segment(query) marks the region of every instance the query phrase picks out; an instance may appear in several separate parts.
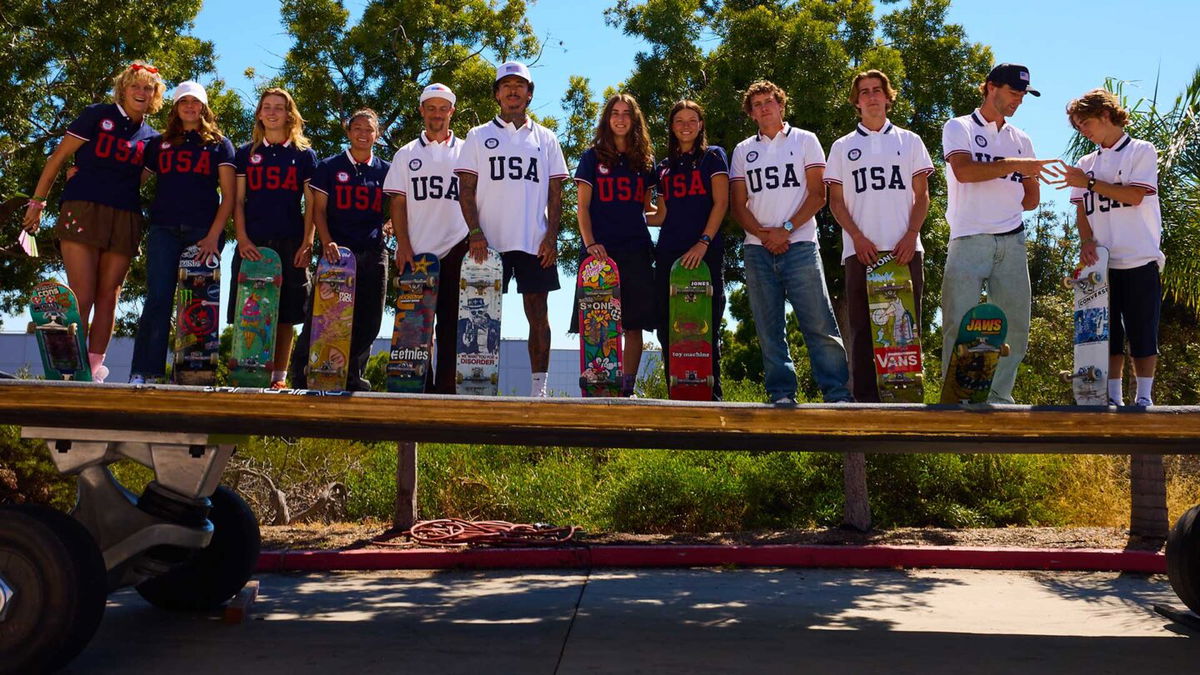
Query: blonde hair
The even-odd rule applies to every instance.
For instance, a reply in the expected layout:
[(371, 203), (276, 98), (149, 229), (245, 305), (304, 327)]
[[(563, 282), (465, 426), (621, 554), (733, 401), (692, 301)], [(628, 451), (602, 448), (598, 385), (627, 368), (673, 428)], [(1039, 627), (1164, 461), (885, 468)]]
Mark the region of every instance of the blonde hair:
[[(215, 115), (207, 104), (201, 103), (202, 109), (199, 121), (198, 132), (204, 144), (209, 144), (218, 142), (224, 137), (216, 122)], [(175, 101), (170, 110), (166, 129), (163, 135), (163, 140), (173, 144), (181, 142), (185, 133), (183, 122), (179, 115), (178, 110), (179, 101)]]
[(1111, 122), (1116, 126), (1123, 127), (1128, 123), (1129, 114), (1121, 105), (1115, 94), (1103, 89), (1095, 89), (1072, 101), (1066, 107), (1066, 112), (1073, 127), (1077, 129), (1076, 118), (1081, 119), (1098, 118), (1107, 113)]
[(753, 97), (764, 94), (769, 94), (773, 96), (781, 108), (786, 108), (787, 97), (786, 93), (777, 85), (769, 81), (761, 80), (750, 85), (747, 89), (744, 96), (742, 106), (744, 111), (747, 115), (751, 115), (751, 102)]
[(887, 75), (878, 69), (871, 69), (866, 71), (858, 73), (853, 80), (850, 89), (848, 99), (852, 106), (857, 107), (857, 103), (859, 96), (858, 88), (862, 80), (872, 78), (879, 79), (888, 101), (887, 109), (891, 110), (891, 105), (896, 101), (897, 93), (893, 87)]
[(136, 60), (112, 78), (112, 93), (114, 102), (124, 107), (123, 100), (126, 88), (132, 84), (146, 82), (154, 85), (154, 94), (148, 104), (147, 113), (152, 114), (156, 113), (162, 108), (166, 85), (162, 78), (158, 73), (158, 69), (141, 60)]
[(285, 124), (285, 129), (290, 143), (299, 150), (308, 150), (311, 146), (311, 142), (303, 133), (304, 121), (293, 98), (286, 90), (276, 87), (271, 87), (262, 92), (254, 113), (254, 125), (252, 135), (252, 142), (251, 153), (255, 152), (264, 141), (266, 133), (265, 127), (259, 117), (265, 100), (268, 96), (280, 96), (286, 100), (287, 118)]

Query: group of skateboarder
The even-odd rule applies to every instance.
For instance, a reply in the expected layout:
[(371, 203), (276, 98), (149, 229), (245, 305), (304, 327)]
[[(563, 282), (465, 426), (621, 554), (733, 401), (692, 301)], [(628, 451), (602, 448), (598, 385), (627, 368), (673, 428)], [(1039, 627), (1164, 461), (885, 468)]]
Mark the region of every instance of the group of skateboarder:
[[(113, 103), (88, 106), (50, 157), (27, 208), (24, 226), (35, 233), (51, 186), (68, 159), (74, 157), (55, 230), (83, 319), (91, 375), (101, 380), (117, 297), (144, 228), (137, 189), (152, 174), (157, 180), (147, 243), (148, 295), (136, 340), (132, 382), (162, 379), (180, 253), (193, 245), (198, 259), (219, 254), (230, 216), (236, 229), (233, 276), (268, 249), (280, 256), (278, 324), (306, 326), (293, 352), (291, 330), (275, 331), (269, 385), (284, 388), (290, 366), (293, 386), (304, 388), (314, 302), (310, 268), (315, 234), (328, 265), (353, 259), (355, 295), (345, 389), (369, 389), (362, 372), (383, 313), (390, 262), (386, 241), (395, 237), (394, 263), (402, 274), (420, 254), (432, 254), (437, 264), (436, 355), (425, 390), (454, 393), (461, 316), (457, 291), (464, 258), (482, 264), (498, 251), (504, 291), (515, 276), (529, 327), (532, 396), (545, 396), (550, 340), (547, 295), (558, 288), (557, 258), (566, 161), (555, 134), (527, 116), (535, 85), (527, 65), (511, 61), (498, 67), (491, 87), (500, 113), (460, 139), (450, 129), (457, 99), (451, 87), (436, 82), (424, 88), (417, 103), (425, 129), (388, 162), (372, 153), (380, 133), (378, 115), (365, 108), (347, 119), (348, 150), (320, 162), (309, 146), (298, 106), (283, 88), (263, 91), (255, 111), (253, 140), (237, 149), (219, 131), (202, 86), (186, 81), (175, 89), (166, 132), (158, 135), (144, 120), (161, 107), (166, 84), (155, 68), (137, 60), (113, 79)], [(642, 352), (642, 330), (658, 330), (670, 372), (671, 268), (708, 269), (712, 291), (710, 332), (724, 315), (722, 223), (727, 213), (743, 228), (746, 287), (763, 356), (768, 401), (794, 404), (798, 384), (786, 337), (786, 302), (794, 311), (824, 401), (881, 401), (881, 386), (919, 384), (919, 354), (891, 352), (879, 345), (885, 331), (899, 348), (919, 344), (923, 272), (922, 228), (929, 208), (928, 180), (935, 168), (921, 138), (887, 119), (897, 94), (885, 73), (870, 69), (853, 77), (847, 97), (860, 116), (857, 127), (831, 145), (827, 161), (817, 136), (787, 123), (787, 94), (768, 80), (750, 84), (741, 103), (758, 130), (727, 155), (707, 143), (702, 106), (682, 100), (668, 113), (668, 156), (655, 164), (649, 131), (637, 101), (626, 93), (610, 97), (575, 174), (583, 258), (608, 259), (621, 275), (620, 319), (625, 338), (619, 394), (630, 395)], [(961, 321), (986, 293), (1007, 322), (1007, 355), (996, 364), (986, 400), (1011, 403), (1017, 368), (1027, 349), (1031, 298), (1022, 212), (1038, 208), (1041, 182), (1071, 189), (1081, 244), (1081, 265), (1094, 264), (1107, 248), (1111, 327), (1107, 386), (1109, 403), (1124, 404), (1121, 380), (1126, 338), (1137, 379), (1135, 404), (1152, 404), (1162, 266), (1155, 148), (1124, 133), (1128, 116), (1111, 93), (1096, 89), (1069, 103), (1068, 120), (1098, 148), (1075, 165), (1036, 157), (1030, 137), (1008, 121), (1029, 94), (1035, 96), (1026, 67), (1003, 62), (988, 73), (977, 110), (945, 122), (943, 140), (950, 235), (942, 290), (943, 377), (952, 361)], [(815, 215), (826, 205), (842, 230), (848, 311), (847, 346), (839, 333), (818, 250)], [(711, 347), (711, 398), (721, 397), (719, 339)], [(230, 322), (245, 309), (231, 293)]]

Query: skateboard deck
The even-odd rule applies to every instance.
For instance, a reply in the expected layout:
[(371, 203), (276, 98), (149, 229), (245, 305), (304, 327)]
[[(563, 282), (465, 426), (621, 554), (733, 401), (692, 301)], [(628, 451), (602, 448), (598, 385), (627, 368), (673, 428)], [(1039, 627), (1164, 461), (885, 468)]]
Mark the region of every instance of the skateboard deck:
[(242, 260), (237, 281), (236, 304), (238, 311), (233, 330), (231, 356), (228, 364), (230, 382), (233, 387), (263, 388), (270, 386), (282, 280), (282, 266), (278, 253), (270, 248), (258, 247), (262, 259), (258, 261)]
[(584, 397), (615, 397), (621, 395), (622, 377), (622, 335), (619, 272), (615, 263), (612, 259), (589, 256), (581, 262), (577, 283), (578, 321), (580, 336), (580, 387)]
[(714, 381), (712, 357), (714, 327), (712, 323), (713, 287), (709, 267), (702, 260), (696, 269), (686, 269), (677, 259), (669, 271), (669, 356), (668, 393), (670, 400), (712, 401)]
[(883, 252), (874, 264), (866, 267), (866, 286), (869, 320), (872, 333), (874, 363), (879, 399), (885, 403), (920, 403), (924, 402), (923, 381), (923, 369), (918, 320), (916, 314), (911, 273), (907, 264), (900, 264), (890, 252)]
[(502, 297), (502, 265), (499, 253), (489, 249), (484, 263), (478, 263), (468, 254), (462, 262), (459, 292), (456, 361), (456, 392), (461, 395), (476, 395), (495, 396), (498, 392), (498, 374)]
[(355, 257), (348, 248), (338, 246), (339, 262), (331, 263), (323, 256), (319, 259), (313, 297), (310, 346), (306, 371), (308, 388), (323, 391), (341, 391), (346, 389), (349, 370), (355, 296), (356, 266)]
[(1007, 320), (1002, 310), (992, 303), (981, 303), (970, 309), (961, 320), (955, 345), (946, 373), (940, 403), (984, 403), (988, 399), (999, 358), (1008, 355), (1009, 348), (1005, 341), (1007, 330)]
[(30, 302), (31, 332), (35, 333), (46, 379), (57, 380), (92, 381), (91, 371), (87, 360), (86, 335), (82, 322), (76, 297), (71, 289), (56, 281), (45, 281), (33, 288)]
[(387, 391), (419, 393), (424, 391), (433, 348), (434, 321), (437, 299), (440, 266), (438, 258), (430, 253), (417, 254), (396, 281), (397, 291), (396, 312), (387, 375)]
[(1077, 405), (1108, 405), (1107, 385), (1109, 365), (1110, 304), (1108, 288), (1108, 269), (1109, 253), (1107, 248), (1097, 246), (1098, 262), (1089, 266), (1077, 266), (1072, 276), (1064, 279), (1064, 285), (1073, 289), (1074, 345), (1073, 370), (1061, 372), (1061, 376), (1071, 384)]
[(220, 259), (215, 254), (199, 260), (200, 250), (198, 246), (189, 246), (181, 254), (179, 262), (178, 283), (176, 294), (176, 327), (173, 353), (173, 380), (180, 385), (209, 386), (215, 384), (217, 367), (219, 361)]

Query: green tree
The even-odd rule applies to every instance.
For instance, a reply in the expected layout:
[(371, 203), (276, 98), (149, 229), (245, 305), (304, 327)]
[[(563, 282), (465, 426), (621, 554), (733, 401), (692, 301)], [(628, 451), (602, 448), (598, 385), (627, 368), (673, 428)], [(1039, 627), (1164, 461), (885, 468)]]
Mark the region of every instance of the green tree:
[[(245, 114), (235, 94), (226, 90), (222, 81), (214, 78), (213, 45), (189, 34), (202, 0), (182, 0), (164, 3), (139, 0), (117, 3), (92, 0), (12, 0), (0, 6), (0, 63), (5, 63), (6, 77), (0, 85), (0, 201), (27, 194), (35, 184), (46, 159), (62, 137), (68, 124), (88, 105), (110, 100), (111, 78), (132, 60), (140, 58), (157, 65), (170, 85), (189, 78), (203, 81), (209, 89), (210, 102), (227, 134), (235, 138), (245, 129)], [(0, 311), (10, 313), (21, 310), (28, 290), (44, 276), (61, 272), (61, 261), (55, 258), (48, 228), (43, 228), (38, 245), (44, 256), (33, 260), (10, 250), (0, 251)], [(144, 266), (138, 261), (122, 299), (135, 302), (144, 294)], [(7, 240), (14, 234), (24, 211), (22, 207), (1, 222)], [(54, 187), (46, 214), (50, 225), (57, 214), (57, 200), (64, 182), (60, 179)], [(165, 126), (166, 107), (149, 121), (156, 129)]]

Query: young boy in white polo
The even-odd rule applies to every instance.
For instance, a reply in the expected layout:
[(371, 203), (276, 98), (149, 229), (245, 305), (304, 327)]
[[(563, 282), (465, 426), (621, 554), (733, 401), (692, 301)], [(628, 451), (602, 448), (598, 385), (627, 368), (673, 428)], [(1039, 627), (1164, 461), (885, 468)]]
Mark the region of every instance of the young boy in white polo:
[(1071, 201), (1077, 205), (1077, 223), (1081, 245), (1080, 262), (1092, 265), (1097, 259), (1096, 246), (1109, 248), (1110, 348), (1109, 404), (1123, 405), (1122, 379), (1126, 338), (1136, 378), (1135, 406), (1150, 406), (1157, 359), (1157, 340), (1162, 291), (1160, 275), (1166, 258), (1160, 248), (1161, 216), (1157, 188), (1157, 151), (1151, 143), (1131, 138), (1124, 129), (1129, 117), (1113, 93), (1098, 88), (1071, 102), (1066, 111), (1074, 128), (1098, 148), (1079, 160), (1075, 167), (1067, 167), (1060, 188), (1071, 186)]

